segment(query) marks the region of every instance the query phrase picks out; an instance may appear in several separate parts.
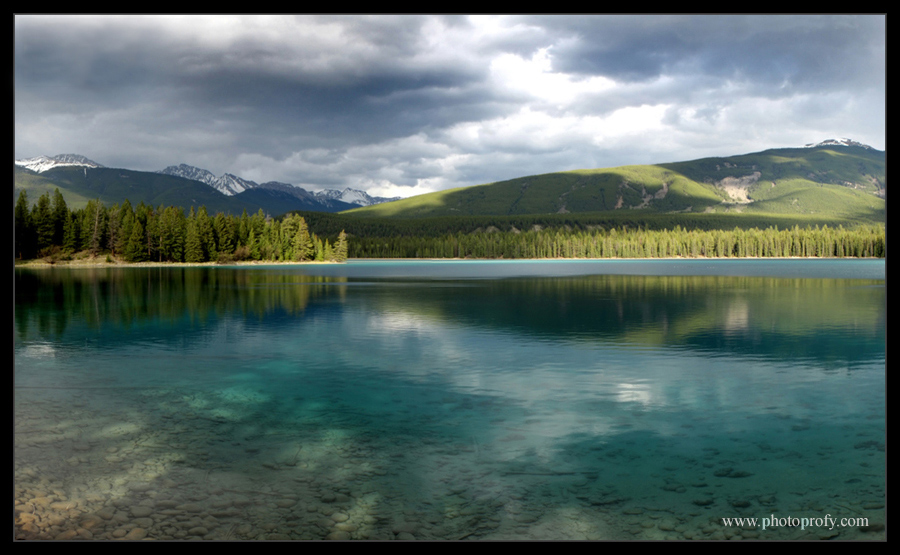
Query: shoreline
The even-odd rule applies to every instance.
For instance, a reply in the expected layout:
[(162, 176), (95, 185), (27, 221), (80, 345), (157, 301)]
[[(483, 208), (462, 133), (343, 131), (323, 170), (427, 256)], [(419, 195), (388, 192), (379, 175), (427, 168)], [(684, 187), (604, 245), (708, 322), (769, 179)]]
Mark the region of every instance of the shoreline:
[[(319, 261), (286, 262), (282, 261), (242, 261), (223, 264), (216, 262), (189, 263), (185, 262), (139, 262), (135, 263), (88, 259), (50, 262), (38, 259), (26, 261), (14, 261), (14, 268), (47, 269), (58, 268), (130, 268), (172, 267), (259, 266), (279, 266), (339, 264), (343, 262)], [(721, 260), (887, 260), (883, 257), (686, 257), (653, 257), (651, 258), (523, 258), (519, 259), (491, 258), (354, 258), (347, 261), (371, 261), (375, 262), (400, 261), (452, 262), (469, 261), (495, 261), (518, 262), (545, 261), (629, 261), (650, 260), (661, 261), (694, 260), (714, 261)]]
[(137, 262), (133, 263), (118, 261), (108, 262), (104, 259), (83, 259), (49, 262), (43, 259), (39, 259), (24, 261), (14, 261), (14, 267), (41, 269), (46, 269), (58, 267), (63, 268), (110, 268), (119, 267), (123, 268), (134, 267), (138, 268), (161, 267), (204, 267), (227, 266), (282, 265), (307, 265), (340, 264), (340, 262), (326, 261), (306, 261), (300, 262), (268, 261), (237, 261), (226, 264), (215, 262), (189, 263), (185, 262)]

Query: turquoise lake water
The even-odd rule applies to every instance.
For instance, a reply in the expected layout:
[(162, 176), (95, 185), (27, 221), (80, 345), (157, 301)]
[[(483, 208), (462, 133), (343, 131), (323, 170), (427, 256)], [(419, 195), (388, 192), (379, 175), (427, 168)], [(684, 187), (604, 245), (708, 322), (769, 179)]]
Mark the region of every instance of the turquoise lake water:
[[(356, 261), (343, 265), (15, 270), (14, 537), (22, 539), (418, 539), (422, 540), (885, 539), (885, 361), (886, 297), (884, 260), (687, 260), (679, 261)], [(757, 518), (757, 524), (723, 522), (735, 518)]]

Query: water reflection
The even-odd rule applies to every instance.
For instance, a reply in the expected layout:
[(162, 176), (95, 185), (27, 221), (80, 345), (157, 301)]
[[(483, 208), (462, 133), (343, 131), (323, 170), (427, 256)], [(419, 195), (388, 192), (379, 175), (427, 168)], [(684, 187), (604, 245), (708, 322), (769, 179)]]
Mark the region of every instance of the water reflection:
[[(501, 331), (532, 336), (537, 340), (556, 340), (592, 343), (605, 341), (642, 346), (685, 346), (716, 353), (770, 355), (775, 357), (867, 360), (883, 353), (884, 293), (882, 280), (699, 276), (650, 276), (606, 275), (557, 278), (430, 282), (303, 275), (285, 270), (267, 272), (204, 268), (156, 268), (37, 272), (17, 271), (16, 302), (17, 334), (24, 340), (35, 326), (42, 336), (62, 337), (72, 317), (92, 328), (102, 325), (125, 328), (152, 323), (168, 324), (186, 319), (200, 328), (224, 316), (262, 322), (265, 328), (296, 324), (295, 318), (308, 310), (333, 310), (335, 303), (375, 315), (373, 325), (421, 330), (433, 325), (467, 326), (493, 332)], [(847, 350), (838, 339), (851, 332), (858, 342), (855, 349)], [(368, 287), (348, 300), (348, 288)]]
[(845, 511), (884, 523), (884, 282), (880, 280), (755, 277), (605, 275), (475, 280), (315, 276), (291, 269), (174, 269), (16, 272), (16, 504), (18, 537), (273, 539), (369, 538), (374, 539), (590, 539), (883, 537), (883, 530), (797, 531), (730, 530), (713, 521), (724, 516)]

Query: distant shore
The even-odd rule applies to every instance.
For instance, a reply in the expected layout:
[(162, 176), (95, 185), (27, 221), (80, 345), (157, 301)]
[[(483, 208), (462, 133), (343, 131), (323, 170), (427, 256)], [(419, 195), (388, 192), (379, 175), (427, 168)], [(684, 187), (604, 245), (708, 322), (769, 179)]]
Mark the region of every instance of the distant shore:
[[(51, 262), (45, 259), (39, 259), (24, 261), (15, 261), (15, 267), (35, 269), (66, 268), (91, 268), (136, 267), (203, 267), (226, 266), (262, 266), (281, 265), (285, 266), (306, 265), (341, 264), (333, 261), (246, 261), (238, 261), (222, 264), (215, 262), (192, 263), (180, 262), (141, 262), (107, 261), (101, 257)], [(517, 262), (557, 260), (562, 261), (626, 261), (649, 260), (663, 261), (688, 260), (797, 260), (801, 259), (812, 260), (845, 260), (849, 259), (860, 260), (884, 260), (884, 258), (836, 257), (667, 257), (665, 258), (527, 258), (515, 259), (493, 258), (359, 258), (350, 260), (357, 261), (426, 261), (432, 262), (443, 261), (500, 261)]]
[(95, 258), (93, 259), (79, 259), (63, 261), (55, 261), (51, 262), (44, 259), (39, 259), (24, 261), (15, 261), (15, 267), (42, 269), (47, 269), (56, 267), (63, 268), (82, 268), (145, 267), (203, 267), (226, 266), (249, 266), (272, 265), (304, 265), (339, 264), (338, 262), (326, 261), (305, 261), (301, 262), (269, 261), (238, 261), (222, 264), (215, 262), (190, 263), (182, 262), (140, 262), (108, 261), (104, 258)]

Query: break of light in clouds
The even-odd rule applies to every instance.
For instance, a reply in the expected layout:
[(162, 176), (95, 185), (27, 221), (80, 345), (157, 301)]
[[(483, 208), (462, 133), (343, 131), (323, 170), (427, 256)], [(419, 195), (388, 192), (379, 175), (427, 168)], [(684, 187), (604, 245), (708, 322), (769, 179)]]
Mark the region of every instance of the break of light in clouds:
[(21, 16), (15, 16), (15, 158), (76, 152), (107, 166), (154, 171), (180, 162), (261, 182), (282, 181), (313, 189), (354, 187), (379, 196), (404, 196), (552, 171), (686, 160), (707, 156), (730, 155), (846, 137), (885, 149), (885, 16), (327, 16)]

